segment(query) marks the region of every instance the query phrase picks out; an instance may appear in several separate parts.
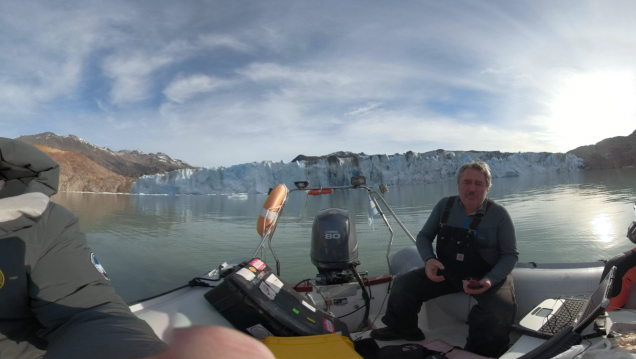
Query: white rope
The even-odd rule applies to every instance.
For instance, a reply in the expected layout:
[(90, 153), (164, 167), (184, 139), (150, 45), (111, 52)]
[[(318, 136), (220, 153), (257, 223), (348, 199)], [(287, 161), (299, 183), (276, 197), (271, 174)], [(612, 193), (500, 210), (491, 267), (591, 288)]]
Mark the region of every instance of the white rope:
[(280, 205), (279, 207), (275, 207), (267, 209), (263, 208), (261, 214), (261, 216), (268, 220), (272, 220), (272, 221), (276, 219), (278, 215), (278, 212), (271, 211), (274, 209), (280, 209)]

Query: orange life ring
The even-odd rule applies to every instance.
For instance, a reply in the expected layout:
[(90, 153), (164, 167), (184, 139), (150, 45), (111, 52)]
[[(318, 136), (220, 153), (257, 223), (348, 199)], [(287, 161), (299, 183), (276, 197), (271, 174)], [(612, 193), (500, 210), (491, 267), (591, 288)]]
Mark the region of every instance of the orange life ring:
[(288, 193), (287, 187), (283, 184), (279, 184), (273, 188), (263, 206), (263, 209), (257, 221), (257, 232), (262, 237), (264, 233), (268, 230), (270, 225), (274, 222)]

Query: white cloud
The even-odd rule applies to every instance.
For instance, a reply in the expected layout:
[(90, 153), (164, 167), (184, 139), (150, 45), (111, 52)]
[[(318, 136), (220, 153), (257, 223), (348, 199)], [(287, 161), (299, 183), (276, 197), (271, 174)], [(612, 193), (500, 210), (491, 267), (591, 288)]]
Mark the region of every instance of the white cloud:
[(345, 116), (362, 116), (367, 115), (372, 113), (382, 105), (382, 103), (371, 102), (364, 105), (360, 107), (355, 107), (353, 108), (349, 111), (345, 113)]
[(345, 85), (351, 82), (347, 75), (327, 71), (307, 70), (279, 65), (274, 63), (254, 63), (243, 69), (237, 70), (238, 73), (253, 81), (287, 81), (307, 85), (323, 84)]
[[(138, 51), (132, 53), (122, 52), (111, 56), (104, 61), (103, 67), (106, 75), (113, 79), (111, 94), (111, 100), (113, 104), (120, 105), (142, 101), (151, 96), (158, 84), (154, 80), (156, 72), (167, 66), (176, 64), (195, 56), (200, 56), (200, 52), (205, 49), (224, 47), (243, 52), (248, 52), (251, 48), (230, 36), (224, 35), (206, 34), (200, 36), (196, 41), (178, 40), (167, 43), (157, 50), (144, 52)], [(206, 80), (211, 89), (222, 83), (218, 80), (207, 80), (196, 76), (186, 79), (178, 78), (172, 82), (163, 93), (174, 101), (181, 102), (197, 92), (203, 92)], [(194, 91), (188, 92), (184, 87), (191, 87)]]
[(248, 53), (254, 51), (253, 47), (245, 43), (240, 41), (234, 37), (229, 35), (213, 34), (205, 34), (199, 36), (200, 42), (201, 47), (207, 47), (211, 48), (224, 47), (240, 52), (246, 52)]
[(175, 102), (182, 103), (188, 99), (199, 94), (211, 92), (230, 84), (231, 82), (211, 77), (201, 74), (197, 74), (185, 77), (177, 75), (163, 92), (166, 97)]
[[(56, 128), (62, 133), (72, 133), (102, 146), (117, 140), (123, 148), (134, 147), (122, 141), (160, 146), (184, 152), (174, 154), (196, 164), (214, 166), (263, 159), (288, 159), (299, 153), (322, 154), (344, 149), (374, 153), (437, 149), (494, 149), (514, 151), (555, 149), (547, 119), (567, 118), (575, 115), (588, 121), (570, 138), (587, 142), (567, 142), (570, 147), (596, 141), (588, 136), (610, 127), (627, 135), (634, 123), (623, 95), (610, 96), (623, 102), (614, 104), (600, 92), (587, 96), (565, 95), (564, 78), (575, 73), (587, 78), (601, 72), (624, 74), (613, 81), (631, 94), (626, 74), (636, 73), (636, 26), (632, 18), (636, 5), (628, 2), (607, 4), (582, 3), (565, 11), (558, 2), (405, 1), (400, 7), (358, 0), (290, 3), (286, 1), (255, 2), (241, 5), (218, 0), (150, 1), (81, 1), (41, 2), (6, 0), (0, 6), (0, 112), (27, 132)], [(565, 116), (560, 103), (578, 111)], [(616, 86), (596, 86), (611, 94)], [(613, 106), (593, 106), (602, 99)], [(262, 139), (276, 136), (274, 146)], [(223, 153), (214, 157), (199, 153)]]
[(101, 45), (104, 34), (98, 30), (102, 24), (102, 19), (90, 10), (78, 9), (71, 13), (54, 6), (30, 2), (14, 2), (8, 1), (3, 3), (0, 9), (0, 31), (3, 35), (3, 41), (0, 45), (0, 80), (3, 85), (0, 89), (0, 108), (11, 108), (20, 113), (33, 113), (40, 110), (39, 106), (64, 97), (72, 96), (82, 81), (83, 70), (86, 65), (86, 57)]
[(151, 74), (158, 69), (175, 61), (173, 57), (162, 55), (150, 55), (138, 53), (137, 54), (122, 56), (111, 56), (104, 61), (104, 71), (113, 81), (111, 93), (111, 103), (119, 105), (136, 102), (143, 100), (149, 97), (151, 93), (152, 80)]

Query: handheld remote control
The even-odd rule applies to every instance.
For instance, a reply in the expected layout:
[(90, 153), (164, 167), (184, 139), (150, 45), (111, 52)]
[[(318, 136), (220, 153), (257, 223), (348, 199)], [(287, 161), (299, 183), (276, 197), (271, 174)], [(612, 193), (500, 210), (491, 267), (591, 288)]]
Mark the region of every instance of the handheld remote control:
[(474, 279), (468, 279), (468, 283), (469, 282), (467, 286), (470, 289), (478, 289), (483, 288), (483, 286), (478, 280)]

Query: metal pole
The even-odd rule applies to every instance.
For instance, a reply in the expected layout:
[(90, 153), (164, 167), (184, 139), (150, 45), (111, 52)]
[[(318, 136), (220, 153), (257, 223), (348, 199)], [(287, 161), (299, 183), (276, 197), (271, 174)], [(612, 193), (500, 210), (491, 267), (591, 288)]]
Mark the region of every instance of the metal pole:
[(391, 213), (393, 217), (399, 225), (404, 231), (414, 244), (417, 243), (415, 239), (408, 230), (399, 219), (397, 216), (383, 198), (383, 197), (379, 195), (375, 192), (371, 192), (371, 193), (376, 195), (384, 204), (385, 205), (387, 210)]

